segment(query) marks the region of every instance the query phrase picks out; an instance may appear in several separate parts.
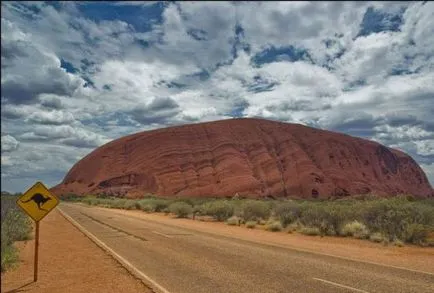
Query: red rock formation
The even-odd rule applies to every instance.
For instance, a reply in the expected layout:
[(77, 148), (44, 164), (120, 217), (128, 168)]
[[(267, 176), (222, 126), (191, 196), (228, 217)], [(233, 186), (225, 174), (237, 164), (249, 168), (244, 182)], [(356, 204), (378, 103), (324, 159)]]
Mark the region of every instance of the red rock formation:
[(142, 196), (147, 193), (171, 196), (232, 196), (237, 192), (240, 196), (263, 197), (281, 197), (326, 198), (371, 193), (382, 195), (411, 194), (422, 197), (434, 196), (432, 189), (423, 171), (411, 157), (400, 151), (388, 148), (375, 142), (342, 134), (312, 128), (296, 124), (291, 124), (258, 119), (233, 119), (221, 121), (173, 127), (138, 133), (115, 140), (95, 150), (73, 166), (61, 184), (52, 189), (56, 194), (75, 193), (109, 193), (126, 194), (131, 197)]

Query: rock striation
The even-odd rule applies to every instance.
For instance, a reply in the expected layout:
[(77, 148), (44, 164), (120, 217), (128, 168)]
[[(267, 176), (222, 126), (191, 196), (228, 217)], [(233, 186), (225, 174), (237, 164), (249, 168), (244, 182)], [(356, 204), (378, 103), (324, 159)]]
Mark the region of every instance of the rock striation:
[(85, 194), (103, 193), (131, 197), (140, 197), (148, 193), (163, 196), (208, 196), (231, 197), (237, 193), (241, 196), (252, 197), (336, 198), (371, 193), (383, 196), (391, 196), (399, 194), (410, 194), (420, 197), (434, 197), (433, 190), (423, 171), (410, 156), (400, 151), (386, 147), (376, 142), (347, 135), (313, 128), (297, 124), (292, 124), (253, 118), (244, 118), (178, 126), (138, 133), (115, 140), (98, 148), (76, 163), (67, 174), (62, 183), (51, 189), (54, 193), (60, 195), (68, 193)]

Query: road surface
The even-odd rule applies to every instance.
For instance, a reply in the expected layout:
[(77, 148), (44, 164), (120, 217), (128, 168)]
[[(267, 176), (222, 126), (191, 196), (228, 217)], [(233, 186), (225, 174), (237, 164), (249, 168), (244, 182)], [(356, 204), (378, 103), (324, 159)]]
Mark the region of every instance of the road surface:
[(434, 292), (434, 274), (420, 272), (367, 263), (272, 246), (178, 227), (111, 212), (107, 209), (99, 209), (72, 204), (61, 204), (60, 209), (140, 271), (171, 293), (209, 292), (214, 293), (242, 292), (255, 293), (280, 292), (284, 293), (295, 292), (389, 292), (393, 293), (404, 292)]

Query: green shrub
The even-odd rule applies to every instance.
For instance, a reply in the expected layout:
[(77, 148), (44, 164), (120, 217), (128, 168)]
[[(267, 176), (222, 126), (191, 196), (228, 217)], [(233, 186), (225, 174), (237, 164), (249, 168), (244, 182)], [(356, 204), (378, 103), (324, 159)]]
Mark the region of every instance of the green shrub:
[(133, 200), (129, 200), (125, 201), (123, 208), (127, 210), (131, 210), (136, 209), (136, 202)]
[(234, 215), (234, 208), (232, 204), (228, 201), (224, 200), (225, 201), (219, 200), (218, 201), (214, 201), (206, 203), (202, 205), (201, 206), (201, 212), (206, 215), (214, 217), (216, 220), (221, 221), (227, 220), (229, 218)]
[(425, 243), (426, 243), (428, 237), (431, 229), (427, 226), (426, 225), (418, 224), (413, 223), (407, 226), (405, 232), (404, 240), (409, 243), (417, 244), (421, 245)]
[(369, 230), (382, 233), (391, 242), (394, 238), (403, 239), (409, 239), (405, 241), (410, 241), (413, 229), (412, 227), (420, 227), (415, 229), (419, 231), (426, 229), (421, 226), (434, 226), (434, 207), (415, 201), (409, 201), (405, 198), (396, 198), (394, 199), (386, 199), (370, 202), (363, 210), (363, 220)]
[(170, 204), (168, 208), (169, 208), (170, 212), (174, 214), (179, 218), (187, 218), (189, 214), (191, 214), (193, 210), (192, 206), (191, 205), (184, 202), (175, 202), (171, 204)]
[(242, 215), (245, 221), (250, 221), (254, 220), (258, 221), (262, 219), (268, 219), (271, 213), (270, 205), (265, 202), (261, 201), (250, 200), (245, 202), (244, 203), (242, 207)]
[(126, 199), (112, 199), (114, 200), (110, 200), (109, 203), (113, 208), (121, 209), (124, 208), (125, 205), (127, 201)]
[(379, 243), (384, 241), (384, 237), (381, 233), (377, 232), (374, 233), (373, 233), (369, 236), (369, 240), (373, 242)]
[(142, 199), (144, 200), (140, 200), (137, 202), (139, 206), (139, 209), (145, 212), (150, 213), (151, 213), (155, 211), (155, 205), (152, 200), (146, 199)]
[(358, 221), (354, 221), (344, 225), (341, 231), (341, 235), (346, 236), (352, 236), (359, 239), (364, 239), (369, 237), (369, 232), (366, 226)]
[(300, 233), (305, 235), (314, 236), (320, 235), (321, 233), (319, 229), (320, 228), (314, 227), (301, 227), (299, 230)]
[(226, 221), (227, 225), (229, 225), (233, 226), (238, 225), (239, 227), (240, 223), (240, 218), (236, 216), (233, 216), (229, 218)]
[(285, 227), (289, 224), (295, 221), (300, 217), (301, 213), (299, 205), (294, 202), (286, 202), (276, 205), (274, 213), (275, 215), (279, 220), (283, 227)]
[(290, 224), (286, 227), (288, 233), (291, 233), (296, 231), (302, 227), (303, 226), (299, 223), (301, 222), (296, 221)]
[(393, 245), (398, 247), (402, 247), (404, 246), (404, 242), (398, 239), (394, 239), (393, 244)]
[(283, 229), (282, 224), (281, 225), (280, 221), (269, 221), (266, 225), (266, 230), (269, 231), (275, 232), (280, 231)]
[(154, 211), (157, 212), (161, 212), (165, 210), (169, 205), (169, 201), (164, 199), (155, 199), (153, 202), (154, 207)]
[(68, 193), (66, 194), (61, 196), (60, 199), (64, 201), (76, 201), (80, 200), (80, 196), (77, 195), (73, 193)]
[(2, 234), (1, 251), (1, 272), (4, 272), (9, 269), (13, 267), (18, 262), (19, 258), (18, 254), (18, 250), (14, 247), (12, 243), (8, 244), (5, 242), (8, 241), (2, 237), (4, 237)]
[(18, 262), (18, 251), (14, 246), (14, 242), (17, 241), (29, 240), (31, 237), (32, 225), (30, 219), (16, 204), (16, 196), (10, 196), (2, 195), (1, 198), (1, 271), (3, 272), (12, 267)]
[(247, 228), (252, 229), (256, 227), (257, 222), (255, 221), (247, 221), (245, 225)]

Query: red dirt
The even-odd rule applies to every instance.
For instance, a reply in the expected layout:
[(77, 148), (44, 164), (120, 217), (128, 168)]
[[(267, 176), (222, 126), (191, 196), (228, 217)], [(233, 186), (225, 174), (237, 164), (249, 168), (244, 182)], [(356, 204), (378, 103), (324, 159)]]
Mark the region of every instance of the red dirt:
[(62, 182), (51, 190), (58, 195), (69, 193), (106, 193), (131, 197), (138, 197), (148, 193), (165, 196), (232, 196), (237, 192), (240, 196), (261, 197), (271, 196), (276, 197), (328, 198), (371, 193), (384, 196), (406, 193), (421, 197), (433, 197), (434, 193), (423, 171), (411, 157), (400, 151), (386, 147), (375, 142), (342, 134), (317, 129), (296, 124), (291, 124), (258, 119), (232, 119), (222, 121), (180, 126), (142, 132), (115, 140), (95, 150), (76, 164), (69, 172)]
[(102, 250), (64, 218), (60, 214), (57, 210), (53, 210), (40, 224), (39, 269), (38, 280), (35, 284), (33, 280), (34, 240), (16, 243), (20, 251), (20, 262), (17, 268), (1, 274), (1, 292), (30, 292), (34, 293), (57, 292), (69, 292), (73, 293), (86, 292), (153, 292), (132, 276), (110, 256)]

